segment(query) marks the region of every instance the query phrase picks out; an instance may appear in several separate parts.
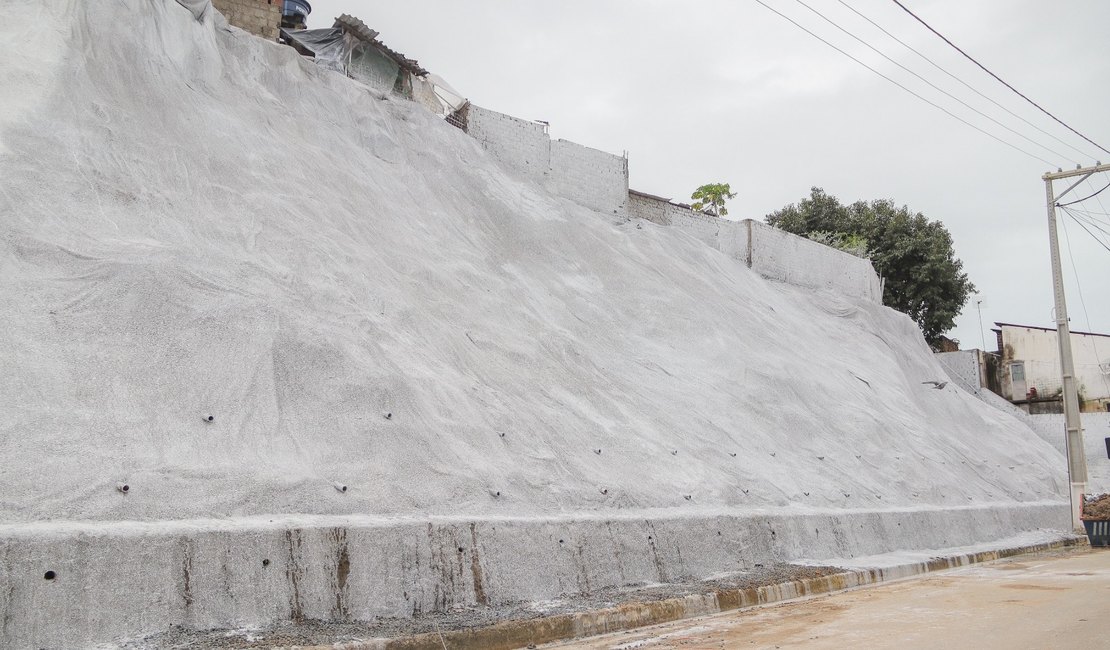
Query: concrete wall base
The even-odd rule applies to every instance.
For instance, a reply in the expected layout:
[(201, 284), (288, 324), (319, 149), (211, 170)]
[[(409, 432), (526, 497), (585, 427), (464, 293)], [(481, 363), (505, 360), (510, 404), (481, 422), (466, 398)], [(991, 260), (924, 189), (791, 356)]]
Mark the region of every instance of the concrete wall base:
[[(1083, 538), (1069, 538), (1054, 542), (934, 558), (927, 562), (911, 563), (878, 569), (854, 570), (817, 578), (798, 580), (755, 588), (720, 591), (712, 594), (629, 604), (599, 610), (519, 621), (510, 621), (482, 628), (456, 630), (391, 639), (376, 639), (344, 645), (345, 650), (437, 650), (446, 647), (456, 650), (507, 650), (612, 633), (685, 619), (819, 595), (927, 574), (936, 571), (1026, 554), (1085, 545)], [(305, 650), (323, 650), (334, 646), (317, 646)]]
[(147, 635), (175, 625), (198, 630), (309, 620), (359, 621), (448, 610), (454, 607), (533, 601), (609, 587), (693, 579), (750, 568), (759, 563), (872, 555), (898, 550), (940, 548), (976, 544), (1038, 529), (1067, 529), (1067, 503), (986, 504), (974, 507), (871, 510), (772, 510), (750, 513), (679, 514), (672, 511), (602, 513), (564, 518), (486, 518), (378, 519), (367, 517), (289, 517), (151, 522), (55, 523), (0, 526), (0, 616), (3, 648), (72, 647)]

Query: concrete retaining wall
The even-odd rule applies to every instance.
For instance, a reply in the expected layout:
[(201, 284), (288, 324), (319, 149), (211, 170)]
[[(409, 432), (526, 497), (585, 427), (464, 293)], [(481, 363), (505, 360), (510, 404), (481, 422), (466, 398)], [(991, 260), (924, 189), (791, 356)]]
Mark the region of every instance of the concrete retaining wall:
[(996, 540), (1029, 530), (1067, 527), (1067, 503), (1038, 503), (941, 509), (702, 515), (627, 515), (578, 519), (396, 520), (344, 517), (8, 526), (0, 528), (0, 619), (7, 648), (72, 647), (149, 634), (176, 625), (194, 629), (233, 627), (310, 619), (363, 621), (382, 616), (406, 616), (460, 606), (532, 601), (608, 587), (703, 577), (752, 567), (756, 563), (872, 555), (898, 550), (942, 548)]
[[(1084, 538), (1064, 537), (1055, 541), (1004, 547), (993, 550), (943, 555), (926, 560), (879, 568), (864, 569), (755, 587), (719, 590), (708, 594), (695, 594), (669, 599), (625, 603), (604, 609), (501, 622), (490, 626), (429, 633), (406, 637), (368, 640), (343, 646), (349, 650), (439, 650), (444, 647), (460, 650), (509, 650), (657, 625), (686, 618), (698, 617), (824, 594), (927, 574), (933, 572), (1011, 557), (1085, 545)], [(304, 650), (332, 650), (330, 646), (312, 646)]]

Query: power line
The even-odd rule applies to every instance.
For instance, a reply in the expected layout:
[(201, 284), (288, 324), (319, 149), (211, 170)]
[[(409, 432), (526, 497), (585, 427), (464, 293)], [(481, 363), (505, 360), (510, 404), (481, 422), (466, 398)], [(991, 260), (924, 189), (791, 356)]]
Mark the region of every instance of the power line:
[[(1070, 238), (1067, 230), (1066, 219), (1060, 221), (1063, 228), (1064, 235), (1068, 250), (1069, 259), (1072, 267), (1080, 302), (1084, 312), (1088, 332), (1094, 332), (1086, 305), (1083, 291), (1081, 285), (1077, 268), (1074, 259), (1072, 247), (1070, 243)], [(1098, 350), (1097, 344), (1092, 344), (1093, 349), (1096, 362), (1101, 370), (1102, 362)], [(1105, 374), (1100, 373), (1103, 382), (1109, 394), (1110, 392), (1110, 381)]]
[(843, 0), (837, 0), (845, 7), (924, 60), (937, 69), (1004, 111), (1045, 135), (1068, 147), (1083, 156), (1089, 158), (1088, 154), (1011, 110), (991, 97), (985, 94), (964, 80), (935, 62), (930, 58), (896, 36), (870, 18), (853, 7)]
[(953, 118), (995, 140), (1030, 157), (1049, 165), (1054, 166), (1051, 162), (1019, 147), (994, 135), (958, 116), (870, 66), (806, 28), (787, 16), (769, 6), (761, 0), (756, 0), (757, 3), (791, 23), (803, 31), (862, 66), (924, 102), (943, 112)]
[[(1101, 198), (1098, 197), (1096, 192), (1095, 198), (1098, 204), (1104, 215), (1110, 216), (1106, 213), (1106, 208), (1103, 204)], [(1090, 177), (1086, 177), (1084, 180), (1088, 188), (1093, 189), (1094, 187), (1090, 180)]]
[(1110, 227), (1110, 222), (1104, 223), (1094, 217), (1085, 214), (1080, 210), (1073, 208), (1061, 206), (1061, 208), (1073, 218), (1084, 222), (1100, 231), (1110, 235), (1110, 231), (1106, 230)]
[(1105, 226), (1100, 222), (1092, 218), (1081, 215), (1077, 215), (1071, 211), (1070, 216), (1074, 219), (1081, 221), (1110, 237), (1110, 230), (1106, 229), (1110, 226), (1110, 223)]
[(1071, 209), (1076, 211), (1089, 217), (1093, 218), (1110, 216), (1110, 213), (1104, 212), (1092, 211), (1084, 209), (1072, 207)]
[(1110, 253), (1110, 245), (1102, 241), (1103, 240), (1089, 230), (1083, 222), (1070, 213), (1070, 209), (1066, 208), (1062, 208), (1082, 228), (1098, 243)]
[(1110, 153), (1107, 149), (1092, 140), (1061, 120), (999, 77), (948, 39), (915, 14), (898, 0), (891, 0), (897, 5), (933, 33), (981, 69), (1013, 92), (1064, 127), (1104, 152)]
[(1057, 204), (1058, 207), (1068, 206), (1085, 201), (1096, 196), (1110, 187), (1110, 183), (1109, 183), (1101, 189), (1086, 197), (1077, 200), (1062, 204)]
[(862, 44), (896, 66), (912, 75), (932, 88), (995, 124), (1066, 161), (1070, 157), (1060, 153), (1044, 145), (1037, 142), (986, 114), (936, 85), (913, 70), (895, 60), (858, 36), (838, 24), (823, 14), (801, 0), (794, 0), (799, 4), (818, 16), (822, 19)]

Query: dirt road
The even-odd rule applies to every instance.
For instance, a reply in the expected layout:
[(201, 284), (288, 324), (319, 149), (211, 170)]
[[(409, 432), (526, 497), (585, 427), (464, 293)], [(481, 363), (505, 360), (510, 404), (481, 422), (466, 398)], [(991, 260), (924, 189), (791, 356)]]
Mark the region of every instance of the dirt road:
[(728, 648), (886, 648), (1044, 648), (1093, 649), (1110, 647), (1110, 550), (1082, 550), (1021, 557), (939, 573), (933, 576), (795, 602), (683, 621), (626, 633), (619, 633), (554, 647), (600, 650), (630, 650), (634, 648), (698, 650)]

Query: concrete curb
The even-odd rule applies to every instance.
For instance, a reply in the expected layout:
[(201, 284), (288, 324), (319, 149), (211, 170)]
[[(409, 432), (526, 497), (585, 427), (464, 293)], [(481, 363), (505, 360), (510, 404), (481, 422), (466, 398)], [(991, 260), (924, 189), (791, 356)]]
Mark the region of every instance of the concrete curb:
[(617, 632), (694, 617), (780, 602), (797, 598), (836, 592), (1019, 555), (1086, 545), (1086, 538), (1076, 537), (1052, 542), (934, 558), (926, 562), (911, 563), (889, 567), (848, 571), (821, 577), (750, 588), (727, 590), (656, 601), (628, 603), (604, 609), (515, 621), (507, 621), (484, 627), (428, 633), (390, 639), (378, 639), (325, 646), (313, 646), (304, 650), (445, 650), (508, 650)]

